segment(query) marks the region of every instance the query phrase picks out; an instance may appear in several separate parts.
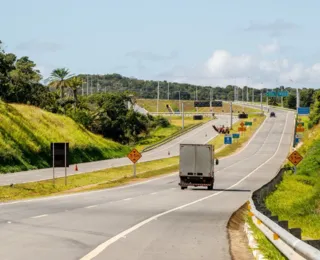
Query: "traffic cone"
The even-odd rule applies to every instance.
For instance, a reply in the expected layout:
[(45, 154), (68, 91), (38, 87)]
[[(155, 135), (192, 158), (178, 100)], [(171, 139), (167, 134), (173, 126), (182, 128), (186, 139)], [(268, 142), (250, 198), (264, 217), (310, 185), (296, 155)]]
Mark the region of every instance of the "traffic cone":
[(78, 167), (76, 163), (75, 167), (75, 171), (78, 171)]

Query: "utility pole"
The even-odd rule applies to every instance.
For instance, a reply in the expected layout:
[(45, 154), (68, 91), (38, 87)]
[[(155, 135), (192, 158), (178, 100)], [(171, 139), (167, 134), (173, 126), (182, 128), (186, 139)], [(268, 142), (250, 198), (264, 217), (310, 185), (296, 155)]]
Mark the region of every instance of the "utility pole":
[(181, 108), (182, 110), (181, 105), (181, 98), (180, 93), (181, 91), (179, 89), (179, 109), (181, 114)]
[(184, 129), (184, 103), (182, 102), (181, 106), (182, 104), (182, 129)]
[(170, 89), (169, 85), (169, 81), (168, 83), (168, 101), (170, 98), (170, 90), (169, 87)]
[[(260, 98), (261, 108), (262, 113), (263, 111), (263, 106), (262, 102), (263, 100), (262, 101), (263, 95), (262, 94), (263, 88), (261, 88)], [(262, 85), (263, 87), (263, 82)]]
[(243, 86), (242, 93), (242, 97), (243, 109), (243, 113), (245, 108), (244, 103), (244, 88)]
[(86, 93), (88, 97), (89, 89), (89, 77), (87, 74), (87, 90)]
[(233, 120), (233, 116), (232, 105), (232, 101), (230, 101), (230, 130), (232, 130)]
[(299, 90), (297, 87), (296, 92), (296, 100), (297, 98), (296, 103), (297, 111), (300, 106), (300, 99), (299, 94)]
[(157, 94), (157, 113), (159, 113), (159, 98), (160, 92), (159, 94), (160, 91), (159, 86), (159, 82), (158, 80)]
[(254, 103), (254, 88), (252, 88), (252, 103)]
[(198, 97), (197, 86), (196, 87), (196, 99), (198, 102)]
[[(281, 105), (283, 109), (283, 96), (281, 94)], [(282, 88), (282, 93), (284, 89), (285, 88)], [(281, 91), (281, 88), (280, 89)]]

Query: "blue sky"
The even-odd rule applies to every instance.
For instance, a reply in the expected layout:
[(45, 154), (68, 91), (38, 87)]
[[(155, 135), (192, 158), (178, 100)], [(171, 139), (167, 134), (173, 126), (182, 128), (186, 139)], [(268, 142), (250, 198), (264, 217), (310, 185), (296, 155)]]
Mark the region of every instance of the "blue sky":
[(19, 56), (26, 55), (35, 61), (46, 78), (55, 67), (67, 67), (74, 73), (90, 73), (95, 74), (116, 73), (146, 79), (161, 79), (211, 85), (244, 84), (273, 87), (276, 83), (287, 85), (294, 81), (294, 86), (318, 87), (320, 80), (320, 37), (318, 32), (320, 1), (276, 0), (255, 1), (247, 0), (238, 1), (190, 0), (135, 1), (123, 0), (112, 1), (108, 0), (63, 0), (48, 1), (40, 0), (0, 0), (1, 11), (0, 22), (0, 38), (5, 44), (7, 52), (14, 52)]

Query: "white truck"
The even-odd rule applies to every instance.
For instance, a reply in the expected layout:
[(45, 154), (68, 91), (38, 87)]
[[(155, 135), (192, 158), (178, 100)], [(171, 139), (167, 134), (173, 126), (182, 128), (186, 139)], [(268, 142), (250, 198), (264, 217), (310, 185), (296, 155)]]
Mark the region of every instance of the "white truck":
[[(210, 190), (212, 190), (214, 185), (214, 161), (213, 157), (214, 153), (214, 148), (212, 145), (194, 144), (180, 144), (180, 167), (179, 171), (180, 183), (181, 189), (185, 189), (189, 186), (206, 186)], [(216, 159), (216, 165), (220, 162)]]

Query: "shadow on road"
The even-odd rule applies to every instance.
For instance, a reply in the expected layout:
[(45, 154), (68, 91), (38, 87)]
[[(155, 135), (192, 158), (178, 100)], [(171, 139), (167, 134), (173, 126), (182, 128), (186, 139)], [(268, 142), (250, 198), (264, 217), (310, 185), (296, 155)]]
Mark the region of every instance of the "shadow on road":
[[(249, 190), (243, 189), (245, 190), (239, 189), (214, 189), (211, 191), (223, 191), (238, 192), (251, 192), (251, 190)], [(200, 191), (206, 190), (207, 189), (201, 188), (191, 188), (191, 190)]]

